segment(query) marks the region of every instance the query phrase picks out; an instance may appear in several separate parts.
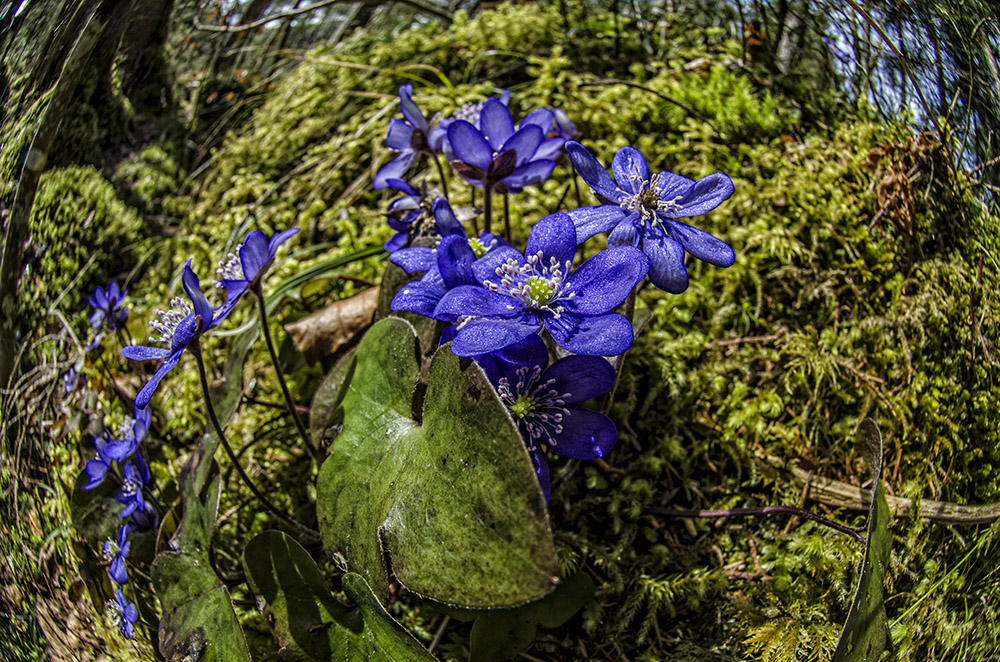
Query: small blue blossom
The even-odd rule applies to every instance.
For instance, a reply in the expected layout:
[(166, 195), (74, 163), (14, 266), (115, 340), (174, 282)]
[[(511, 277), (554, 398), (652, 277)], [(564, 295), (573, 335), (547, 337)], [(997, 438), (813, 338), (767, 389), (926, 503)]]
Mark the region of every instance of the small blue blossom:
[(728, 175), (715, 173), (697, 181), (666, 171), (651, 176), (646, 160), (639, 151), (631, 147), (622, 148), (615, 156), (612, 164), (613, 180), (599, 162), (579, 143), (572, 141), (566, 144), (569, 156), (579, 173), (605, 204), (578, 208), (569, 212), (575, 224), (577, 241), (582, 242), (598, 233), (610, 231), (608, 242), (610, 246), (626, 245), (640, 246), (651, 260), (650, 279), (656, 287), (672, 293), (681, 293), (688, 287), (688, 275), (684, 262), (684, 252), (717, 266), (728, 267), (735, 262), (735, 253), (727, 243), (677, 219), (707, 213), (729, 198), (735, 189)]
[(419, 153), (432, 154), (441, 149), (441, 143), (444, 137), (444, 130), (438, 127), (431, 129), (421, 110), (412, 99), (413, 84), (405, 84), (400, 86), (398, 93), (403, 119), (393, 118), (390, 123), (385, 142), (388, 148), (400, 153), (397, 157), (379, 170), (374, 179), (373, 186), (377, 191), (395, 185), (393, 180), (401, 180)]
[(77, 373), (74, 367), (72, 367), (63, 375), (63, 384), (64, 392), (68, 394), (76, 390), (77, 387), (86, 382), (86, 377), (81, 373)]
[(138, 509), (146, 509), (148, 505), (143, 498), (142, 491), (150, 476), (148, 468), (141, 457), (136, 455), (136, 464), (130, 461), (125, 464), (123, 471), (123, 481), (119, 492), (115, 499), (126, 507), (118, 515), (123, 518), (128, 517)]
[[(455, 216), (448, 202), (443, 197), (434, 200), (433, 209), (437, 232), (442, 238), (436, 248), (422, 247), (405, 248), (394, 253), (389, 259), (408, 273), (426, 272), (420, 280), (404, 285), (396, 294), (391, 304), (391, 310), (406, 310), (433, 318), (436, 305), (447, 291), (460, 285), (476, 285), (491, 272), (492, 267), (481, 259), (496, 248), (509, 245), (502, 239), (486, 232), (481, 233), (479, 238), (467, 239), (464, 229)], [(446, 315), (437, 319), (456, 321), (456, 316)]]
[(589, 460), (604, 457), (617, 442), (617, 430), (611, 419), (600, 413), (576, 406), (608, 391), (615, 382), (615, 370), (606, 359), (592, 356), (567, 356), (548, 366), (548, 351), (538, 334), (533, 334), (501, 351), (476, 357), (517, 425), (531, 457), (545, 500), (549, 500), (549, 472), (545, 449), (549, 449), (571, 458)]
[(138, 611), (135, 605), (130, 603), (125, 597), (120, 589), (116, 588), (114, 600), (108, 602), (108, 616), (111, 621), (113, 626), (118, 628), (121, 635), (132, 640), (134, 633), (134, 626), (138, 619)]
[(94, 310), (90, 318), (91, 328), (99, 329), (105, 321), (109, 327), (113, 331), (124, 327), (128, 317), (129, 311), (123, 303), (128, 290), (121, 290), (117, 282), (112, 281), (105, 290), (99, 286), (95, 288), (92, 296), (88, 298), (88, 303)]
[(633, 343), (633, 334), (630, 321), (611, 310), (621, 304), (649, 269), (649, 260), (641, 251), (631, 246), (618, 246), (598, 253), (570, 273), (577, 244), (572, 219), (561, 211), (541, 219), (531, 230), (524, 256), (511, 247), (500, 248), (486, 255), (480, 269), (492, 267), (492, 274), (479, 285), (461, 285), (447, 292), (436, 307), (434, 317), (440, 320), (455, 316), (464, 318), (451, 348), (458, 356), (472, 356), (499, 350), (536, 332), (544, 325), (557, 344), (576, 354), (609, 356), (624, 353)]
[(221, 322), (228, 310), (214, 311), (201, 291), (199, 279), (192, 271), (189, 258), (184, 265), (181, 280), (189, 301), (177, 296), (171, 300), (171, 308), (166, 311), (157, 311), (161, 321), (151, 321), (150, 326), (160, 335), (156, 337), (150, 336), (149, 341), (169, 343), (169, 348), (165, 348), (136, 345), (127, 346), (122, 349), (122, 355), (129, 359), (138, 361), (159, 360), (163, 361), (152, 376), (137, 394), (134, 405), (138, 409), (146, 408), (155, 390), (165, 375), (176, 366), (185, 350), (200, 340), (201, 335)]
[(499, 99), (491, 98), (486, 101), (482, 108), (479, 127), (466, 120), (457, 120), (448, 126), (448, 144), (453, 155), (452, 164), (463, 179), (476, 187), (493, 189), (503, 192), (520, 192), (526, 186), (541, 182), (550, 175), (555, 165), (552, 155), (557, 154), (565, 141), (559, 137), (545, 139), (553, 123), (553, 112), (548, 109), (537, 109), (524, 118), (516, 130), (510, 111)]
[(102, 556), (105, 561), (109, 563), (109, 575), (112, 580), (119, 585), (127, 584), (128, 578), (125, 559), (128, 557), (130, 546), (128, 535), (131, 531), (130, 525), (126, 523), (119, 528), (116, 540), (108, 538), (103, 545)]
[(97, 456), (87, 461), (84, 467), (84, 471), (89, 480), (83, 487), (83, 489), (91, 489), (102, 483), (107, 472), (115, 461), (114, 457), (108, 453), (109, 445), (115, 443), (104, 436), (95, 436), (93, 441)]
[(226, 290), (226, 302), (215, 311), (215, 316), (220, 320), (228, 315), (242, 296), (259, 284), (275, 258), (279, 247), (298, 232), (300, 228), (293, 228), (274, 234), (269, 241), (261, 230), (253, 230), (246, 235), (237, 250), (236, 254), (230, 253), (225, 261), (219, 261), (216, 274), (220, 277), (212, 283), (218, 288)]

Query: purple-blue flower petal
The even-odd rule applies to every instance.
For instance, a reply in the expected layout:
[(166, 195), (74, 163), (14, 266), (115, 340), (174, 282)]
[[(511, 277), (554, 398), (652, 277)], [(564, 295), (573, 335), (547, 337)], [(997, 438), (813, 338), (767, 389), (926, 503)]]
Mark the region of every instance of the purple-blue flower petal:
[(413, 126), (403, 120), (396, 118), (391, 118), (385, 141), (386, 146), (393, 150), (400, 151), (411, 149), (410, 141), (413, 130)]
[(423, 114), (412, 98), (413, 85), (408, 83), (400, 86), (398, 93), (402, 112), (407, 121), (416, 128), (426, 132), (428, 128), (427, 122)]
[(436, 265), (436, 254), (433, 248), (425, 247), (410, 247), (393, 252), (390, 258), (390, 262), (401, 268), (408, 274), (416, 273), (429, 270)]
[(617, 152), (612, 163), (612, 173), (620, 188), (628, 194), (638, 193), (639, 184), (650, 181), (650, 173), (648, 165), (642, 153), (630, 146), (625, 146)]
[(567, 356), (553, 363), (541, 376), (541, 381), (555, 380), (550, 388), (561, 394), (570, 394), (562, 399), (569, 405), (584, 402), (608, 391), (614, 384), (616, 377), (614, 368), (608, 360), (594, 356)]
[(576, 354), (595, 356), (612, 356), (624, 353), (633, 344), (633, 334), (631, 325), (627, 319), (620, 314), (612, 313), (596, 316), (585, 316), (564, 312), (559, 319), (549, 316), (544, 319), (544, 324), (558, 345)]
[(497, 350), (517, 342), (537, 331), (540, 326), (532, 315), (520, 315), (515, 318), (507, 319), (492, 318), (488, 319), (477, 319), (467, 322), (465, 326), (460, 329), (452, 343), (452, 352), (459, 356), (474, 356)]
[(182, 351), (176, 351), (168, 356), (160, 365), (155, 372), (138, 393), (135, 399), (135, 406), (141, 408), (145, 408), (148, 404), (155, 390), (165, 375), (176, 366), (182, 355)]
[(688, 253), (699, 259), (720, 267), (730, 267), (735, 261), (735, 254), (731, 246), (725, 242), (702, 230), (678, 221), (669, 221), (674, 236)]
[(555, 159), (560, 155), (566, 142), (563, 137), (558, 136), (543, 140), (534, 155), (534, 159)]
[(565, 414), (562, 421), (563, 431), (555, 436), (556, 445), (549, 445), (550, 449), (569, 457), (582, 460), (594, 460), (605, 456), (617, 442), (617, 430), (611, 419), (600, 413), (576, 407), (570, 407), (569, 414)]
[(542, 129), (543, 133), (547, 134), (552, 129), (554, 117), (553, 113), (550, 109), (544, 108), (539, 108), (531, 112), (523, 118), (519, 124), (519, 128), (523, 128), (530, 125), (535, 125)]
[(514, 134), (514, 124), (509, 109), (497, 98), (490, 98), (484, 103), (480, 115), (480, 130), (494, 151), (500, 151), (501, 146)]
[(277, 233), (272, 236), (268, 243), (268, 249), (269, 261), (272, 261), (275, 257), (279, 247), (300, 231), (299, 227), (293, 227)]
[(450, 205), (445, 198), (436, 198), (432, 204), (432, 210), (435, 220), (437, 233), (443, 237), (450, 235), (460, 235), (463, 239), (466, 237), (465, 230), (454, 214)]
[(550, 475), (548, 462), (544, 450), (539, 445), (534, 448), (528, 450), (545, 502), (548, 503), (550, 498)]
[(445, 285), (449, 289), (462, 285), (470, 285), (479, 286), (474, 277), (471, 265), (476, 261), (476, 256), (464, 235), (451, 234), (444, 237), (437, 248), (437, 262), (438, 270)]
[(421, 280), (405, 284), (396, 293), (390, 305), (391, 310), (404, 310), (412, 312), (428, 317), (434, 317), (435, 309), (442, 296), (446, 293), (447, 289), (439, 274), (435, 271), (430, 271)]
[[(499, 277), (495, 271), (509, 260), (513, 259), (519, 267), (525, 263), (524, 256), (518, 251), (504, 242), (488, 252), (473, 264), (473, 273), (478, 283), (485, 281), (498, 282)], [(484, 243), (488, 245), (489, 241)]]
[(640, 234), (637, 227), (638, 214), (628, 214), (626, 218), (616, 226), (608, 236), (608, 246), (638, 246), (640, 239)]
[(555, 161), (548, 159), (535, 160), (515, 169), (513, 173), (502, 180), (504, 185), (512, 192), (517, 193), (521, 192), (524, 187), (533, 185), (545, 180), (552, 172), (555, 166)]
[(408, 238), (408, 232), (396, 232), (389, 240), (384, 243), (383, 248), (388, 252), (392, 253), (402, 248), (406, 245)]
[(651, 264), (649, 275), (651, 282), (658, 288), (673, 294), (678, 294), (686, 290), (688, 286), (688, 275), (684, 262), (684, 249), (678, 242), (658, 232), (649, 232), (644, 235), (643, 247), (644, 251), (651, 259)]
[(575, 297), (565, 303), (566, 310), (575, 313), (589, 315), (600, 314), (610, 311), (622, 303), (639, 281), (647, 274), (650, 264), (649, 258), (639, 249), (629, 246), (619, 246), (604, 250), (585, 261), (569, 278)]
[(605, 169), (589, 151), (578, 142), (574, 141), (568, 141), (566, 146), (569, 157), (577, 171), (597, 195), (609, 202), (617, 203), (622, 195), (615, 182)]
[(530, 232), (525, 251), (525, 257), (534, 256), (541, 254), (541, 264), (548, 267), (551, 257), (555, 259), (566, 276), (565, 263), (573, 260), (577, 247), (575, 227), (571, 218), (564, 212), (556, 212), (539, 220)]
[(266, 235), (262, 231), (255, 229), (246, 235), (238, 250), (240, 261), (245, 280), (252, 282), (268, 264), (270, 260)]
[[(511, 317), (520, 313), (523, 305), (515, 299), (507, 295), (491, 291), (483, 287), (475, 285), (462, 285), (450, 290), (440, 301), (435, 312), (435, 317), (442, 314), (449, 315), (495, 316), (506, 317)], [(500, 345), (484, 351), (492, 351), (506, 345)]]
[(394, 159), (379, 170), (373, 181), (373, 189), (380, 190), (389, 186), (388, 180), (402, 179), (403, 175), (409, 168), (416, 156), (416, 152), (412, 150), (404, 150)]
[(193, 271), (190, 266), (191, 259), (190, 258), (185, 262), (182, 272), (182, 285), (193, 305), (194, 314), (201, 317), (201, 322), (202, 328), (207, 328), (212, 321), (213, 309), (200, 289), (200, 283), (198, 277)]
[(136, 345), (122, 347), (121, 354), (128, 359), (137, 361), (156, 360), (167, 358), (171, 354), (170, 350), (165, 348)]
[(457, 160), (466, 163), (477, 166), (485, 172), (493, 158), (493, 151), (487, 141), (476, 127), (467, 121), (459, 120), (450, 125), (448, 132), (448, 139)]
[(682, 196), (676, 203), (680, 209), (675, 216), (685, 217), (703, 214), (713, 210), (730, 197), (734, 191), (733, 181), (726, 175), (722, 173), (714, 173), (695, 182)]
[(544, 137), (544, 133), (542, 129), (535, 125), (529, 125), (523, 127), (513, 134), (503, 143), (502, 148), (497, 150), (499, 152), (510, 150), (515, 150), (517, 156), (516, 165), (519, 167), (524, 165), (533, 157)]
[(600, 233), (611, 230), (625, 219), (628, 214), (617, 205), (596, 205), (576, 208), (567, 212), (573, 221), (576, 228), (576, 243), (581, 244), (588, 239)]

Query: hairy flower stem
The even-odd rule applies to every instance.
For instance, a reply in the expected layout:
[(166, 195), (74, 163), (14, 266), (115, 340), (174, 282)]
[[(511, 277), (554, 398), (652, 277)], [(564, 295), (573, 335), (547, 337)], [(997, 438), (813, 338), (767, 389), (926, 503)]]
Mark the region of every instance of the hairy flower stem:
[[(615, 381), (605, 398), (605, 402), (602, 411), (605, 415), (609, 412), (618, 386), (625, 357), (626, 351), (621, 354), (616, 358), (614, 366), (615, 370)], [(625, 316), (631, 325), (633, 321), (635, 309), (635, 301), (639, 285), (637, 284), (631, 291), (626, 300), (626, 305)]]
[(321, 458), (306, 429), (299, 415), (297, 407), (293, 401), (282, 372), (276, 351), (270, 334), (265, 302), (259, 281), (252, 288), (258, 302), (261, 320), (261, 325), (266, 344), (269, 351), (288, 410), (291, 412), (294, 423), (310, 455), (319, 463)]
[(709, 518), (714, 518), (784, 514), (797, 516), (814, 521), (850, 536), (863, 544), (866, 542), (862, 533), (866, 528), (856, 529), (801, 508), (790, 506), (767, 506), (754, 508), (738, 508), (715, 510), (678, 510), (658, 508), (649, 508), (645, 510), (652, 514), (670, 517)]
[(491, 233), (492, 208), (492, 188), (486, 185), (483, 190), (484, 190), (484, 232)]
[(504, 205), (505, 237), (508, 242), (512, 242), (511, 235), (510, 215), (509, 202), (509, 195), (504, 192), (503, 199)]
[(305, 536), (319, 540), (321, 535), (296, 521), (284, 513), (271, 503), (268, 499), (257, 487), (243, 469), (238, 460), (224, 433), (212, 403), (199, 339), (195, 341), (188, 347), (195, 358), (198, 367), (201, 384), (208, 414), (217, 435), (234, 468), (244, 483), (266, 510), (283, 522), (289, 527)]
[(435, 153), (431, 155), (431, 157), (435, 164), (441, 180), (441, 186), (445, 200), (450, 203), (450, 200), (448, 192), (447, 183), (443, 169), (437, 154)]

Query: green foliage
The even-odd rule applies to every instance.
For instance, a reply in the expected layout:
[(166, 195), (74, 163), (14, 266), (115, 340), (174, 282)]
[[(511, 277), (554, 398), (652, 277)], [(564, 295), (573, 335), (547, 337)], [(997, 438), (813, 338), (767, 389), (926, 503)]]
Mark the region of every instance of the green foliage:
[(365, 576), (376, 596), (384, 600), (389, 596), (387, 555), (397, 581), (415, 593), (446, 604), (475, 608), (510, 607), (539, 598), (554, 588), (556, 559), (544, 503), (528, 454), (512, 421), (477, 364), (452, 355), (447, 346), (437, 351), (431, 361), (423, 406), (414, 394), (421, 369), (414, 327), (399, 318), (387, 318), (374, 325), (365, 335), (351, 361), (347, 385), (342, 390), (343, 427), (320, 471), (317, 486), (317, 513), (325, 548), (344, 557), (349, 571)]

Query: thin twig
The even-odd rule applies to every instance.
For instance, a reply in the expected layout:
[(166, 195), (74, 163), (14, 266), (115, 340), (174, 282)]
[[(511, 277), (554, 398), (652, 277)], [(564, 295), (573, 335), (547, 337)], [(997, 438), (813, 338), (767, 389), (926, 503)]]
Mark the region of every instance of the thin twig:
[(864, 544), (865, 539), (862, 533), (865, 529), (856, 529), (801, 508), (779, 505), (753, 508), (738, 508), (715, 510), (680, 510), (657, 508), (647, 508), (646, 512), (653, 514), (670, 517), (707, 518), (715, 518), (770, 515), (775, 514), (788, 514), (812, 520), (852, 537)]
[(601, 79), (596, 81), (580, 83), (578, 87), (604, 86), (618, 84), (649, 92), (678, 107), (709, 125), (715, 131), (715, 128), (710, 119), (692, 107), (670, 96), (658, 91), (640, 84), (625, 80), (619, 79)]

